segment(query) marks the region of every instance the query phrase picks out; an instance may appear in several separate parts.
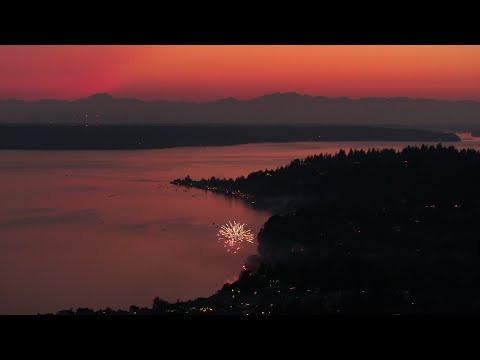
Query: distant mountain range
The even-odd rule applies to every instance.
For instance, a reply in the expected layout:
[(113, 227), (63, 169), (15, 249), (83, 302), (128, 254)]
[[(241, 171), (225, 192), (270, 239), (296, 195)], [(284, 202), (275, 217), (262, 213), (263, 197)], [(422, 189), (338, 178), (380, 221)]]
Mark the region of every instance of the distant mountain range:
[(145, 101), (128, 98), (115, 98), (108, 94), (103, 93), (72, 101), (56, 100), (25, 101), (21, 100), (0, 100), (0, 123), (21, 124), (63, 123), (68, 124), (97, 124), (101, 125), (118, 124), (142, 125), (187, 124), (233, 124), (256, 125), (347, 125), (392, 126), (457, 130), (480, 130), (480, 101), (449, 101), (425, 99), (395, 98), (364, 98), (360, 99), (316, 97), (294, 93), (275, 93), (248, 100), (229, 98), (203, 103), (172, 101)]

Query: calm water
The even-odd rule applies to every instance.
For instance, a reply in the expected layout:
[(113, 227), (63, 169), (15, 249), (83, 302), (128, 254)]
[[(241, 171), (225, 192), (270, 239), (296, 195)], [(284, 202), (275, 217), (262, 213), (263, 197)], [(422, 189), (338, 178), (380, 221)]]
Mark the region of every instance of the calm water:
[[(132, 304), (148, 306), (156, 295), (171, 301), (191, 299), (212, 294), (226, 282), (236, 278), (246, 257), (256, 252), (256, 245), (247, 245), (237, 254), (227, 253), (217, 240), (218, 227), (229, 220), (243, 221), (256, 234), (271, 214), (253, 209), (243, 202), (195, 189), (185, 189), (169, 185), (169, 181), (189, 174), (192, 178), (211, 177), (236, 177), (258, 170), (286, 164), (292, 159), (322, 152), (335, 153), (338, 149), (384, 147), (402, 148), (410, 143), (341, 142), (335, 143), (258, 144), (224, 147), (186, 148), (140, 151), (0, 151), (0, 314), (23, 314), (52, 312), (73, 307), (100, 307), (127, 308)], [(480, 141), (473, 140), (454, 145), (460, 148), (469, 147), (480, 149)]]

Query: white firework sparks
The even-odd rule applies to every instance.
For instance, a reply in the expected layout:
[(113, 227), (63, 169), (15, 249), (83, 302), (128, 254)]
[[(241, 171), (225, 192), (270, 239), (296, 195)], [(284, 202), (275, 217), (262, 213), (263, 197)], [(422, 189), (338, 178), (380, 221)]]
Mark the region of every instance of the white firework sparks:
[(231, 252), (236, 253), (240, 248), (243, 242), (254, 243), (254, 236), (251, 231), (245, 228), (245, 224), (241, 224), (234, 221), (233, 224), (229, 221), (228, 224), (222, 225), (217, 235), (218, 237), (218, 241), (223, 243), (228, 252), (233, 251)]

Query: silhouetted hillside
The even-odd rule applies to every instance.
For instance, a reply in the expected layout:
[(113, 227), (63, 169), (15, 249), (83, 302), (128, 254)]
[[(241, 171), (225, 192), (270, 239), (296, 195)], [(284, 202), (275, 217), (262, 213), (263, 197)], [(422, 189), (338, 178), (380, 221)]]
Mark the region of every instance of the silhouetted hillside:
[(128, 310), (94, 309), (61, 310), (58, 314), (131, 314), (183, 315), (188, 314), (256, 314), (260, 315), (283, 314), (480, 314), (480, 249), (477, 220), (480, 216), (480, 152), (439, 146), (408, 147), (399, 152), (383, 150), (340, 152), (336, 155), (321, 155), (295, 160), (289, 165), (278, 169), (258, 172), (233, 180), (210, 179), (199, 182), (188, 178), (178, 182), (184, 185), (224, 189), (226, 194), (237, 196), (240, 189), (259, 199), (270, 188), (268, 195), (300, 195), (311, 200), (307, 203), (298, 202), (290, 213), (271, 216), (258, 235), (259, 255), (248, 258), (236, 282), (226, 285), (212, 296), (183, 302), (169, 303), (157, 297), (150, 307), (131, 306)]
[(366, 206), (385, 206), (388, 202), (395, 203), (409, 201), (413, 203), (435, 203), (439, 200), (460, 201), (473, 201), (479, 189), (477, 185), (480, 180), (480, 157), (475, 150), (458, 150), (453, 147), (431, 146), (424, 145), (420, 148), (407, 147), (400, 152), (388, 149), (382, 150), (372, 149), (368, 151), (359, 150), (341, 151), (335, 155), (322, 154), (292, 161), (289, 165), (273, 170), (258, 171), (235, 179), (221, 179), (215, 178), (196, 180), (189, 178), (173, 180), (174, 184), (189, 186), (225, 193), (230, 196), (242, 197), (258, 203), (270, 199), (277, 201), (283, 207), (286, 199), (293, 204), (314, 204), (319, 203), (323, 206), (362, 208)]
[(207, 146), (230, 145), (263, 142), (326, 141), (356, 140), (361, 141), (375, 140), (384, 141), (460, 141), (455, 134), (422, 130), (394, 129), (366, 127), (332, 126), (304, 126), (300, 127), (290, 126), (236, 126), (216, 125), (204, 126), (196, 125), (172, 126), (108, 126), (28, 125), (0, 125), (0, 149), (144, 149), (163, 148), (183, 146)]
[[(269, 301), (277, 313), (480, 313), (480, 247), (477, 220), (480, 216), (480, 152), (439, 146), (408, 147), (399, 152), (393, 150), (341, 151), (335, 155), (321, 155), (294, 160), (287, 166), (272, 170), (259, 171), (238, 179), (178, 180), (173, 183), (223, 192), (230, 196), (239, 196), (258, 203), (267, 198), (276, 199), (279, 205), (289, 205), (289, 213), (275, 215), (268, 220), (258, 235), (259, 265), (256, 270), (248, 271), (235, 283), (224, 287), (226, 293), (241, 291), (240, 302), (254, 301), (255, 306)], [(291, 199), (285, 204), (281, 199)], [(249, 299), (253, 294), (257, 300)]]
[(294, 93), (275, 93), (248, 100), (240, 100), (228, 98), (210, 102), (200, 103), (165, 101), (146, 101), (124, 98), (114, 98), (108, 94), (96, 94), (89, 97), (73, 101), (51, 100), (32, 101), (0, 100), (0, 123), (27, 123), (36, 124), (40, 123), (95, 124), (133, 124), (137, 125), (154, 124), (254, 124), (258, 125), (277, 124), (291, 125), (298, 124), (323, 125), (365, 125), (388, 126), (396, 125), (422, 128), (443, 127), (450, 129), (480, 127), (480, 103), (473, 101), (445, 101), (425, 99), (393, 98), (366, 98), (360, 99), (316, 97)]
[(480, 216), (480, 152), (439, 146), (406, 147), (398, 152), (393, 150), (341, 151), (334, 155), (322, 154), (292, 161), (289, 165), (273, 170), (258, 171), (235, 179), (194, 180), (188, 177), (173, 183), (222, 192), (229, 196), (239, 196), (255, 201), (270, 197), (284, 205), (282, 198), (293, 198), (288, 211), (270, 217), (258, 234), (258, 255), (249, 257), (236, 282), (228, 284), (210, 297), (175, 303), (169, 303), (159, 298), (154, 299), (151, 307), (142, 308), (135, 306), (123, 311), (82, 309), (62, 311), (58, 314), (256, 314), (263, 315), (282, 314), (480, 314), (480, 247), (477, 222)]

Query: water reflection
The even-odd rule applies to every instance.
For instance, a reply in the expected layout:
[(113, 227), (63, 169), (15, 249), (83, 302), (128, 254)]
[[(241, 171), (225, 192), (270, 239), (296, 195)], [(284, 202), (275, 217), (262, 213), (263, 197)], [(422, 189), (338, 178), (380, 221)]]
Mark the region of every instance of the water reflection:
[[(293, 158), (351, 148), (393, 147), (399, 149), (415, 143), (290, 143), (286, 144), (258, 144), (227, 147), (185, 148), (143, 151), (0, 151), (0, 314), (30, 314), (78, 307), (103, 308), (127, 308), (132, 304), (148, 307), (156, 295), (171, 301), (208, 296), (220, 288), (228, 280), (235, 279), (248, 257), (256, 252), (256, 243), (241, 247), (235, 254), (226, 252), (216, 241), (219, 225), (234, 220), (249, 224), (248, 228), (255, 236), (271, 214), (253, 208), (241, 200), (196, 189), (169, 185), (171, 180), (189, 175), (193, 178), (234, 177), (287, 164)], [(458, 147), (478, 147), (478, 142), (454, 143)]]

